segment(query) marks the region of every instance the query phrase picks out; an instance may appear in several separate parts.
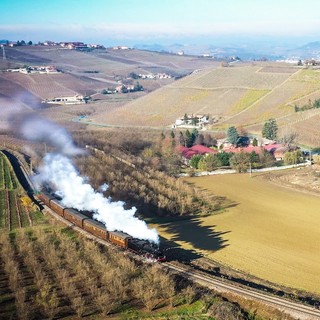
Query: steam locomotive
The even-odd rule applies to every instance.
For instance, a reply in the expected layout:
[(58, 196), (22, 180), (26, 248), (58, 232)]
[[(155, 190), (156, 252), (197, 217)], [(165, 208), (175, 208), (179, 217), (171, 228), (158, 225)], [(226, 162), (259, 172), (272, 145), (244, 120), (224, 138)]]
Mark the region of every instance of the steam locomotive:
[(120, 247), (134, 252), (147, 258), (161, 262), (166, 260), (166, 257), (157, 245), (145, 240), (134, 238), (124, 232), (118, 231), (108, 231), (104, 224), (89, 217), (72, 208), (65, 208), (58, 199), (45, 191), (44, 191), (38, 194), (38, 198), (48, 207), (60, 216), (72, 223), (97, 237), (110, 242)]

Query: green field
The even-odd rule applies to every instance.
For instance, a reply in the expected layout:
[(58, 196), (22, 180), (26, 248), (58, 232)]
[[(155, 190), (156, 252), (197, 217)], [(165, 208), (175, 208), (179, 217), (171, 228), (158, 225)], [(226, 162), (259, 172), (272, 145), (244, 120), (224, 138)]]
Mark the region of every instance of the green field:
[(12, 166), (6, 156), (0, 151), (0, 229), (6, 229), (10, 231), (19, 228), (31, 226), (42, 222), (43, 218), (23, 189), (18, 180)]
[(187, 179), (187, 181), (205, 189), (219, 196), (226, 196), (233, 203), (224, 212), (197, 220), (169, 223), (157, 226), (160, 233), (163, 237), (174, 240), (185, 248), (194, 249), (201, 252), (207, 257), (264, 279), (283, 285), (320, 294), (319, 282), (320, 278), (320, 218), (319, 213), (320, 201), (319, 197), (293, 191), (270, 183), (259, 176), (250, 177), (249, 175), (235, 174), (237, 175), (222, 175)]

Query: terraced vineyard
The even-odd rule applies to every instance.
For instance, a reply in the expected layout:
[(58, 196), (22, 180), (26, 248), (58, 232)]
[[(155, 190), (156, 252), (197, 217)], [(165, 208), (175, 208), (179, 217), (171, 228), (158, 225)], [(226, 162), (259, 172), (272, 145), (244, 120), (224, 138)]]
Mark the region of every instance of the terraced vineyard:
[[(171, 127), (175, 120), (185, 114), (209, 114), (213, 121), (212, 130), (225, 130), (232, 125), (246, 127), (250, 133), (260, 134), (264, 122), (270, 118), (275, 118), (279, 124), (279, 134), (283, 130), (296, 130), (299, 135), (299, 143), (315, 147), (313, 127), (307, 125), (315, 123), (317, 128), (317, 113), (295, 112), (295, 105), (300, 106), (320, 98), (320, 70), (310, 67), (306, 68), (277, 62), (239, 62), (223, 68), (217, 61), (187, 56), (179, 56), (135, 50), (110, 50), (87, 53), (52, 48), (48, 49), (32, 47), (8, 50), (7, 59), (15, 58), (15, 63), (26, 64), (33, 62), (52, 64), (65, 73), (54, 75), (28, 75), (4, 73), (0, 74), (0, 95), (9, 98), (15, 97), (16, 101), (11, 101), (12, 105), (17, 104), (17, 108), (27, 107), (35, 109), (34, 103), (40, 105), (41, 114), (57, 121), (65, 123), (80, 115), (87, 115), (86, 123), (122, 126)], [(115, 86), (119, 78), (125, 79), (130, 72), (140, 73), (157, 72), (167, 72), (173, 75), (188, 75), (178, 80), (171, 79), (155, 80), (140, 80), (145, 90), (134, 95), (101, 95), (101, 90), (109, 86)], [(39, 103), (40, 99), (63, 95), (73, 95), (77, 93), (92, 95), (95, 101), (82, 106), (66, 106), (45, 108)], [(31, 98), (27, 98), (20, 91), (25, 91)], [(6, 125), (6, 119), (1, 119), (1, 124)]]
[(10, 231), (14, 229), (30, 226), (39, 219), (38, 214), (32, 204), (31, 200), (27, 196), (25, 192), (20, 185), (12, 167), (10, 163), (4, 154), (0, 151), (0, 228), (4, 228)]
[(16, 83), (30, 92), (36, 96), (42, 99), (50, 98), (56, 96), (72, 96), (78, 94), (91, 94), (96, 92), (96, 89), (103, 89), (106, 85), (102, 82), (87, 78), (81, 78), (66, 74), (61, 74), (45, 75), (41, 74), (23, 75), (16, 73), (7, 73), (2, 75), (3, 78)]
[(246, 127), (253, 133), (261, 133), (261, 129), (265, 121), (270, 118), (276, 118), (279, 123), (279, 132), (288, 128), (298, 131), (302, 144), (308, 144), (314, 140), (312, 132), (305, 129), (304, 121), (312, 122), (312, 117), (316, 116), (318, 112), (297, 115), (295, 111), (295, 105), (301, 106), (320, 97), (320, 71), (316, 69), (305, 69), (284, 64), (270, 62), (267, 64), (259, 63), (259, 65), (238, 64), (228, 68), (222, 68), (198, 70), (183, 78), (133, 101), (116, 110), (107, 110), (103, 113), (92, 117), (94, 122), (116, 125), (134, 125), (158, 127), (164, 127), (172, 125), (178, 117), (182, 117), (185, 113), (192, 114), (209, 114), (214, 121), (213, 130), (223, 130), (233, 125)]
[[(209, 114), (214, 118), (229, 124), (229, 117), (231, 123), (249, 124), (245, 120), (256, 121), (257, 115), (264, 115), (267, 119), (269, 115), (268, 109), (275, 109), (280, 104), (284, 104), (296, 97), (298, 91), (294, 86), (293, 92), (281, 89), (286, 83), (300, 69), (291, 68), (288, 72), (288, 66), (286, 69), (273, 67), (267, 68), (267, 72), (261, 72), (262, 68), (258, 66), (239, 65), (230, 68), (207, 69), (194, 72), (190, 75), (151, 93), (126, 105), (120, 110), (99, 115), (99, 120), (114, 124), (118, 124), (121, 118), (121, 123), (144, 125), (144, 123), (154, 126), (166, 126), (172, 124), (176, 118), (182, 116), (186, 113), (201, 113)], [(280, 116), (289, 113), (294, 108), (286, 107), (284, 113), (281, 109)], [(245, 121), (236, 117), (243, 112)], [(306, 92), (302, 91), (302, 96), (309, 94), (310, 90)], [(274, 99), (272, 103), (268, 102), (269, 98)], [(252, 109), (257, 111), (251, 114)], [(269, 107), (265, 108), (264, 102)], [(263, 109), (261, 113), (260, 103)], [(283, 98), (283, 91), (286, 95)]]

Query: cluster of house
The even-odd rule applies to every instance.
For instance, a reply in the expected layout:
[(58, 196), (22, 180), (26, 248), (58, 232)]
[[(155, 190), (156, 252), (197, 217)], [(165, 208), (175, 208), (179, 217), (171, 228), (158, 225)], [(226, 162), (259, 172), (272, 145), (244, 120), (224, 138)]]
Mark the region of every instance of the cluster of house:
[(129, 50), (132, 49), (126, 46), (115, 46), (111, 48), (113, 49), (111, 50)]
[(76, 95), (72, 96), (56, 97), (49, 99), (42, 100), (42, 103), (53, 104), (66, 104), (64, 105), (73, 104), (82, 104), (86, 103), (85, 97), (81, 95)]
[(135, 86), (133, 85), (126, 85), (122, 84), (120, 85), (115, 88), (115, 92), (118, 93), (122, 93), (120, 92), (126, 91), (130, 92), (134, 91)]
[(152, 73), (150, 74), (138, 74), (138, 77), (142, 79), (168, 79), (172, 78), (172, 76), (168, 74), (164, 73), (158, 73), (154, 74)]
[(54, 74), (61, 73), (55, 67), (51, 65), (46, 65), (48, 66), (29, 66), (21, 68), (9, 69), (7, 69), (7, 72), (18, 72), (24, 74), (36, 74), (34, 73), (43, 74)]
[(82, 42), (77, 41), (65, 42), (58, 42), (50, 41), (46, 41), (44, 42), (39, 42), (38, 45), (43, 46), (59, 46), (66, 49), (82, 50), (93, 49), (104, 49), (104, 46), (99, 44), (86, 44)]
[[(320, 60), (310, 59), (309, 61), (308, 59), (303, 62), (305, 64), (303, 65), (311, 66), (315, 66), (320, 65)], [(298, 65), (300, 65), (301, 64), (302, 66), (302, 62), (303, 61), (299, 60)]]
[[(98, 44), (86, 44), (82, 42), (77, 41), (71, 42), (62, 42), (47, 41), (43, 42), (38, 42), (37, 45), (40, 46), (59, 46), (66, 49), (83, 50), (83, 51), (87, 50), (96, 49), (104, 49), (106, 48), (102, 45)], [(16, 42), (9, 41), (6, 43), (1, 44), (1, 45), (10, 47), (14, 47), (23, 45), (27, 45), (23, 40), (23, 44)]]
[(128, 85), (126, 85), (122, 84), (117, 86), (113, 89), (109, 88), (102, 91), (103, 94), (108, 94), (123, 93), (134, 92), (138, 91), (142, 91), (144, 90), (142, 86)]
[(86, 44), (82, 42), (74, 41), (76, 42), (59, 42), (48, 41), (41, 43), (42, 42), (37, 43), (40, 45), (47, 46), (59, 46), (66, 49), (80, 50), (97, 49), (104, 49), (104, 46), (99, 44)]
[(180, 127), (191, 128), (202, 128), (209, 123), (209, 115), (198, 114), (194, 115), (189, 115), (185, 114), (184, 117), (178, 118), (172, 126), (174, 128)]
[[(8, 42), (3, 42), (1, 43), (1, 47), (11, 47), (11, 48), (13, 47), (20, 46), (21, 44), (17, 42), (7, 41)], [(22, 45), (25, 45), (26, 45), (24, 41)]]
[(246, 147), (232, 147), (228, 145), (220, 149), (212, 149), (202, 145), (195, 145), (189, 148), (182, 146), (181, 145), (177, 147), (177, 150), (184, 159), (186, 163), (195, 155), (217, 154), (217, 153), (221, 152), (234, 153), (245, 152), (249, 153), (254, 152), (258, 154), (261, 152), (261, 148), (271, 153), (278, 162), (284, 159), (284, 154), (291, 149), (287, 146), (280, 144), (272, 143), (274, 144), (269, 144), (261, 146), (254, 146), (250, 145)]

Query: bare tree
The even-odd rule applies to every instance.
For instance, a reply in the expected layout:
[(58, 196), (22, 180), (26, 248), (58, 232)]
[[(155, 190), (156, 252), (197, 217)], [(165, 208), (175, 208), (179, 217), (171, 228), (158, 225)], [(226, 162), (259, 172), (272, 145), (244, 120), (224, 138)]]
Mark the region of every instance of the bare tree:
[(197, 293), (196, 292), (196, 291), (192, 285), (188, 285), (182, 292), (182, 296), (183, 295), (185, 299), (188, 304), (192, 304), (196, 298)]
[(29, 310), (29, 306), (26, 301), (26, 289), (21, 287), (17, 289), (15, 293), (16, 304), (17, 312), (19, 319), (24, 320), (30, 319), (29, 318), (30, 314)]

